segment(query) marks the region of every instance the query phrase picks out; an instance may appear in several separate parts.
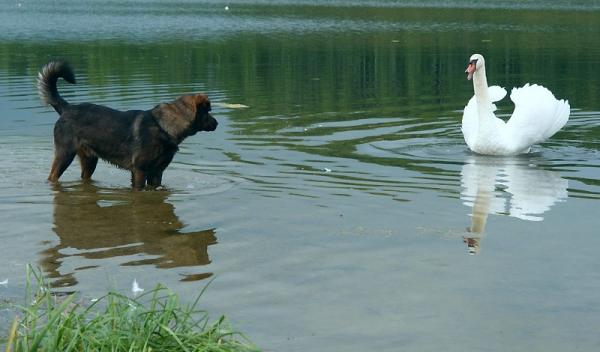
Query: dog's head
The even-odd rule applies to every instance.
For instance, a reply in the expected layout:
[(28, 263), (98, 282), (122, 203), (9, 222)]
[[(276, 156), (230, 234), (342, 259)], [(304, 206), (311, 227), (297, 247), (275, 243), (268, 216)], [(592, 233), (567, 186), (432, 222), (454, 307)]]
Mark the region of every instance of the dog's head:
[(196, 134), (199, 131), (214, 131), (218, 124), (217, 120), (210, 114), (211, 108), (210, 101), (206, 95), (202, 94), (194, 94), (192, 95), (184, 95), (170, 103), (164, 103), (155, 107), (151, 112), (163, 130), (179, 143), (188, 136)]

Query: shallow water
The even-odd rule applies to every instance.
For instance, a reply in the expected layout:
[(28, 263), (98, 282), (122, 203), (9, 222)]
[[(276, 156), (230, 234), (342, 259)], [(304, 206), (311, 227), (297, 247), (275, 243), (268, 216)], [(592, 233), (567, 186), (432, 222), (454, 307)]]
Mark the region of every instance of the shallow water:
[[(226, 314), (238, 328), (267, 351), (449, 351), (482, 350), (538, 351), (593, 350), (599, 349), (600, 229), (600, 131), (599, 6), (587, 2), (557, 1), (549, 10), (544, 1), (503, 2), (421, 1), (415, 3), (340, 1), (227, 2), (182, 2), (141, 1), (127, 6), (115, 1), (2, 2), (0, 16), (0, 189), (2, 256), (0, 298), (21, 296), (26, 263), (38, 264), (58, 291), (79, 291), (91, 299), (111, 288), (128, 293), (134, 278), (146, 289), (162, 282), (191, 300), (213, 278), (202, 302), (209, 312)], [(188, 138), (165, 173), (163, 190), (131, 193), (128, 173), (100, 163), (91, 184), (81, 184), (76, 161), (55, 187), (45, 182), (52, 157), (52, 131), (57, 113), (41, 105), (35, 89), (35, 75), (44, 62), (56, 57), (67, 58), (76, 69), (77, 85), (60, 84), (59, 91), (70, 102), (90, 101), (122, 109), (146, 109), (184, 93), (202, 90), (210, 95), (219, 129)], [(510, 158), (481, 157), (468, 152), (460, 131), (461, 112), (473, 91), (463, 72), (472, 52), (485, 54), (489, 81), (509, 88), (531, 82), (545, 85), (559, 98), (569, 99), (573, 111), (567, 127), (528, 155)], [(513, 105), (508, 101), (499, 105), (500, 113), (509, 117)]]

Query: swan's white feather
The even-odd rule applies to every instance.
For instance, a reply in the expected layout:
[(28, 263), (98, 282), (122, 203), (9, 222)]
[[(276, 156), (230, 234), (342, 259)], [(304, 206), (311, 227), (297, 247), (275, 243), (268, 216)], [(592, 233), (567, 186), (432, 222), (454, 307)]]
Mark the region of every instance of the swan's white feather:
[(488, 88), (488, 92), (490, 99), (492, 103), (495, 102), (502, 100), (506, 96), (507, 92), (503, 87), (497, 86), (491, 86), (489, 87)]
[(527, 84), (521, 88), (513, 88), (510, 97), (515, 105), (515, 109), (510, 119), (506, 125), (508, 132), (506, 136), (510, 138), (509, 142), (515, 146), (515, 149), (524, 149), (534, 144), (542, 142), (549, 138), (557, 132), (567, 123), (570, 112), (570, 107), (568, 101), (561, 100), (557, 100), (553, 94), (543, 86)]

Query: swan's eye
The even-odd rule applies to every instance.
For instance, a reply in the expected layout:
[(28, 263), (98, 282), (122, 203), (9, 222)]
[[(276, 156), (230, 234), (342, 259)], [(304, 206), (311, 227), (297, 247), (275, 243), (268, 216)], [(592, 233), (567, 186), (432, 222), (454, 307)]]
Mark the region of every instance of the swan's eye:
[(474, 59), (470, 61), (470, 65), (471, 64), (476, 66), (478, 59)]

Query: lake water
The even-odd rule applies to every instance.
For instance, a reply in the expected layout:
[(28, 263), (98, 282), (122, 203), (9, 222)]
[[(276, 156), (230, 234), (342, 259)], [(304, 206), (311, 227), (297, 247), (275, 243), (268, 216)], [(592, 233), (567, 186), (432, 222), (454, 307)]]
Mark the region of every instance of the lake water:
[[(600, 124), (600, 5), (595, 1), (351, 1), (137, 1), (10, 1), (0, 1), (0, 194), (1, 248), (0, 297), (7, 300), (23, 295), (26, 263), (38, 265), (57, 291), (78, 291), (90, 299), (113, 289), (129, 294), (134, 277), (146, 290), (161, 282), (191, 300), (213, 279), (203, 298), (203, 307), (214, 315), (224, 314), (265, 351), (585, 351), (600, 350)], [(206, 91), (213, 103), (213, 113), (220, 123), (217, 130), (188, 138), (165, 173), (162, 191), (130, 192), (128, 172), (100, 163), (91, 184), (81, 184), (76, 161), (55, 187), (46, 182), (53, 153), (52, 132), (57, 113), (41, 105), (34, 83), (39, 67), (53, 58), (67, 58), (76, 70), (77, 85), (60, 84), (59, 91), (69, 102), (94, 102), (120, 109), (147, 109), (184, 93)], [(481, 157), (468, 152), (460, 131), (462, 109), (474, 91), (464, 72), (469, 56), (476, 51), (485, 55), (489, 82), (511, 88), (528, 82), (542, 84), (572, 104), (571, 120), (563, 130), (527, 155), (510, 158)], [(508, 117), (513, 108), (509, 99), (498, 106), (501, 114)], [(0, 327), (7, 331), (6, 314)]]

